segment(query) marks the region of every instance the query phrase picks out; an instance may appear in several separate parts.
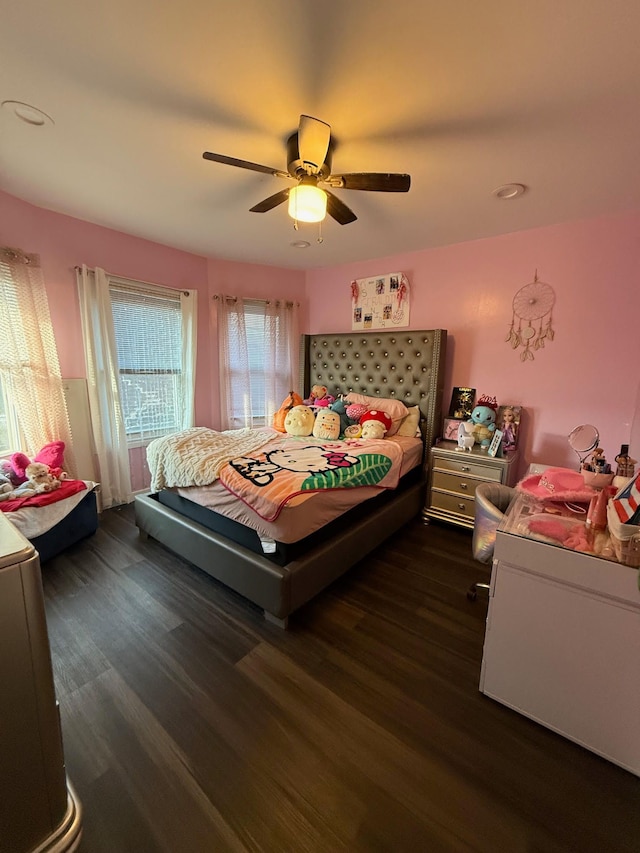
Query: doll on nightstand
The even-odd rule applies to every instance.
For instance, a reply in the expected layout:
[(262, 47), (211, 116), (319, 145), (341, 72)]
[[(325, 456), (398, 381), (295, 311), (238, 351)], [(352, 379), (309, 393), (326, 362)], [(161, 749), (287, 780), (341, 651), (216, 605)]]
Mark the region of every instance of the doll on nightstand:
[(515, 450), (517, 441), (517, 424), (515, 412), (511, 406), (505, 406), (503, 412), (503, 419), (500, 428), (503, 434), (502, 442), (504, 451), (510, 451)]

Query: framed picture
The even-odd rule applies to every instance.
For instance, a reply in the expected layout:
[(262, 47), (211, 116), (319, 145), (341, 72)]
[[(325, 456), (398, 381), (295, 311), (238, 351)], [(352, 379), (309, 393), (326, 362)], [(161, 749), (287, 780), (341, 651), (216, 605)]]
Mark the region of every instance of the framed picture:
[(488, 455), (492, 457), (502, 457), (502, 442), (504, 435), (502, 431), (498, 429), (496, 429), (493, 434), (492, 440), (487, 450)]
[(462, 420), (451, 417), (445, 417), (444, 419), (442, 437), (446, 440), (458, 441), (458, 431), (461, 421)]
[(501, 431), (503, 435), (502, 445), (504, 451), (511, 451), (516, 449), (518, 442), (518, 438), (520, 427), (522, 410), (520, 406), (508, 404), (500, 406), (497, 413), (496, 424), (496, 428)]
[(451, 403), (449, 411), (449, 417), (461, 420), (467, 419), (470, 417), (474, 407), (476, 390), (472, 388), (460, 387), (454, 387), (452, 394)]

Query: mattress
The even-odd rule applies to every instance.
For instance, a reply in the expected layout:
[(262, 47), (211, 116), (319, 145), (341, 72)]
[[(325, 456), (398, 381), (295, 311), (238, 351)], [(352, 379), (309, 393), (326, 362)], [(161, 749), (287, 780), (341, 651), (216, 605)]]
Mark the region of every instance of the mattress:
[(375, 507), (392, 500), (397, 493), (423, 479), (423, 442), (417, 438), (394, 436), (385, 440), (395, 442), (403, 451), (399, 486), (394, 490), (369, 487), (313, 492), (296, 496), (290, 500), (273, 522), (266, 521), (233, 495), (218, 481), (207, 487), (191, 487), (160, 490), (158, 500), (166, 506), (283, 566), (306, 550), (371, 511)]

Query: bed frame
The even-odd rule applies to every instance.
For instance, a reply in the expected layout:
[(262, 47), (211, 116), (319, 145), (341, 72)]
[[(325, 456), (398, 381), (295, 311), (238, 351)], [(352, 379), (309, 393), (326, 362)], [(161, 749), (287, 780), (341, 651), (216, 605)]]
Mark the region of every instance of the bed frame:
[[(336, 579), (423, 510), (425, 477), (346, 529), (287, 564), (280, 566), (165, 506), (152, 494), (135, 497), (135, 516), (141, 535), (151, 537), (262, 608), (267, 619), (285, 629), (289, 615)], [(427, 449), (440, 433), (442, 396), (447, 334), (445, 330), (395, 330), (302, 336), (300, 385), (306, 396), (313, 384), (325, 385), (333, 396), (350, 392), (399, 399), (407, 405), (420, 405), (421, 428)]]

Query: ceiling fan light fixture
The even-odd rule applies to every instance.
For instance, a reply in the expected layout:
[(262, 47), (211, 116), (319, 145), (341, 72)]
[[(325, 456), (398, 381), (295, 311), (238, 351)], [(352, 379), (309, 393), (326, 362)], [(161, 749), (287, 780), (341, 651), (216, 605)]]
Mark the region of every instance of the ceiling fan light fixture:
[(312, 223), (323, 221), (326, 216), (327, 206), (327, 195), (323, 190), (314, 185), (302, 183), (292, 188), (289, 193), (288, 212), (290, 217), (297, 221)]

